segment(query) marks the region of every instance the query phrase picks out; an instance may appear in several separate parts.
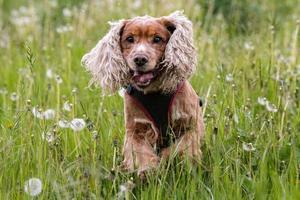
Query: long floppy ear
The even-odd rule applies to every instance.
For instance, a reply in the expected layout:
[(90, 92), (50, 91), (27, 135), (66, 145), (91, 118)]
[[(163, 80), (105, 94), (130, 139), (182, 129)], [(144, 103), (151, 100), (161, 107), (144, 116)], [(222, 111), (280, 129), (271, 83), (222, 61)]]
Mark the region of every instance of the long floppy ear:
[(114, 92), (124, 85), (127, 85), (127, 80), (129, 80), (127, 77), (129, 73), (129, 69), (126, 65), (124, 58), (123, 58), (120, 46), (120, 35), (122, 30), (125, 25), (125, 20), (121, 20), (117, 22), (111, 23), (110, 22), (111, 28), (109, 31), (97, 44), (91, 51), (83, 56), (81, 61), (87, 70), (91, 73), (92, 77), (90, 85), (94, 83), (98, 84), (105, 90), (112, 92)]
[(189, 78), (196, 68), (196, 51), (193, 45), (193, 35), (192, 22), (183, 15), (183, 11), (176, 11), (168, 16), (162, 17), (162, 18), (166, 27), (172, 34), (169, 40), (165, 50), (165, 58), (163, 62), (167, 70), (177, 71), (178, 78), (185, 79)]

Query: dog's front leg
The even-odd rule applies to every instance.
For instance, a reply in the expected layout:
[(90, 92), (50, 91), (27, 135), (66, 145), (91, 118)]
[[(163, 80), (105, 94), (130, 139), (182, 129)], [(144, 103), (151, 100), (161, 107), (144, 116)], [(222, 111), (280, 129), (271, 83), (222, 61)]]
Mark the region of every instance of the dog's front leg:
[[(146, 171), (153, 168), (156, 168), (159, 164), (160, 159), (159, 158), (156, 154), (152, 146), (149, 141), (146, 137), (141, 137), (141, 135), (130, 131), (126, 132), (124, 147), (123, 153), (124, 155), (123, 168), (124, 166), (125, 170), (132, 171), (137, 168), (139, 175), (143, 176)], [(144, 134), (147, 135), (147, 133)]]

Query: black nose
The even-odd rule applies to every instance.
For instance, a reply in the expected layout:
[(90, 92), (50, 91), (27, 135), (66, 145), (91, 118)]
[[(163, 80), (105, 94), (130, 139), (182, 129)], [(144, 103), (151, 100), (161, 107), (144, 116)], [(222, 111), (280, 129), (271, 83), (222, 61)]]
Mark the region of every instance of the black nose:
[(134, 60), (135, 64), (140, 67), (144, 65), (148, 62), (148, 59), (145, 57), (135, 57)]

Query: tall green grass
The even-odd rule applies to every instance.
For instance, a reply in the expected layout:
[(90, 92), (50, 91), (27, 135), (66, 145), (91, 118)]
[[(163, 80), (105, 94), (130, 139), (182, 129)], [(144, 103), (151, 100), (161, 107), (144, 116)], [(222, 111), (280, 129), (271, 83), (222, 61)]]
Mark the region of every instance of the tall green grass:
[[(35, 1), (0, 0), (0, 183), (0, 199), (113, 199), (117, 198), (136, 199), (300, 199), (299, 173), (300, 165), (300, 66), (299, 51), (300, 5), (297, 0), (277, 1), (273, 0), (257, 1), (199, 0), (177, 1), (115, 1), (57, 1), (53, 0)], [(155, 16), (162, 16), (183, 8), (186, 15), (194, 22), (195, 44), (198, 50), (198, 69), (190, 81), (199, 95), (205, 100), (204, 111), (206, 134), (203, 143), (203, 160), (199, 166), (190, 165), (187, 161), (173, 157), (158, 170), (149, 175), (147, 183), (141, 183), (135, 174), (120, 172), (117, 167), (122, 160), (122, 146), (124, 134), (123, 99), (117, 94), (103, 96), (100, 88), (87, 88), (90, 77), (80, 64), (81, 56), (93, 47), (109, 28), (107, 21), (147, 14)], [(86, 128), (76, 133), (71, 128), (64, 129), (57, 124), (60, 119), (71, 120), (75, 118), (85, 118)], [(32, 197), (25, 192), (26, 181), (34, 177), (39, 178), (42, 183), (42, 192), (36, 197)], [(43, 112), (48, 109), (53, 109), (57, 115), (51, 120), (36, 118), (36, 112)], [(71, 110), (67, 111), (63, 109), (65, 103), (71, 106)], [(36, 108), (35, 115), (31, 111)]]

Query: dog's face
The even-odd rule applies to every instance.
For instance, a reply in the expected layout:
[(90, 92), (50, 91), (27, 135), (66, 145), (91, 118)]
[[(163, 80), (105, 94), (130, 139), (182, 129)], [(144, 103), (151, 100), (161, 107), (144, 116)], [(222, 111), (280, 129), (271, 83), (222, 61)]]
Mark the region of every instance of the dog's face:
[(145, 19), (139, 19), (128, 20), (125, 24), (121, 32), (120, 43), (122, 53), (125, 60), (129, 68), (132, 75), (131, 81), (136, 86), (140, 88), (144, 88), (150, 85), (157, 76), (160, 69), (160, 63), (164, 56), (165, 49), (173, 30), (175, 29), (172, 25), (165, 20), (155, 18)]
[(145, 93), (158, 91), (167, 93), (175, 90), (180, 82), (189, 78), (195, 69), (196, 63), (196, 52), (193, 44), (192, 23), (179, 10), (169, 15), (158, 18), (147, 16), (137, 17), (127, 20), (122, 20), (112, 23), (109, 31), (97, 44), (92, 50), (83, 56), (82, 61), (86, 68), (92, 75), (91, 83), (98, 83), (105, 91), (115, 92), (121, 87), (132, 85)]

